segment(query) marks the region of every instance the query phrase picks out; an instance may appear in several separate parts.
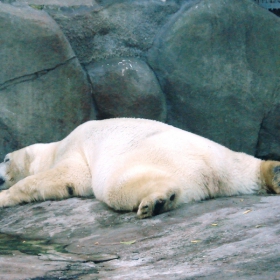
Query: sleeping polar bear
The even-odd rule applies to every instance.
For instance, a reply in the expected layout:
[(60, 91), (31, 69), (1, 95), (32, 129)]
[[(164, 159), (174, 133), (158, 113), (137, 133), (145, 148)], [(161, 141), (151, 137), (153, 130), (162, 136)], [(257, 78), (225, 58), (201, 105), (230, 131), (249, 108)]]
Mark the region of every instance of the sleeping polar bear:
[(262, 161), (247, 154), (234, 152), (221, 145), (199, 136), (160, 122), (141, 119), (120, 118), (97, 121), (89, 121), (79, 126), (69, 135), (61, 141), (48, 144), (35, 144), (6, 155), (4, 162), (0, 164), (0, 186), (3, 191), (0, 192), (0, 207), (12, 206), (20, 203), (50, 199), (60, 199), (75, 196), (94, 196), (116, 210), (132, 211), (136, 209), (138, 217), (145, 218), (170, 210), (183, 203), (215, 197), (257, 193), (263, 191), (270, 191), (280, 194), (280, 162), (268, 161)]

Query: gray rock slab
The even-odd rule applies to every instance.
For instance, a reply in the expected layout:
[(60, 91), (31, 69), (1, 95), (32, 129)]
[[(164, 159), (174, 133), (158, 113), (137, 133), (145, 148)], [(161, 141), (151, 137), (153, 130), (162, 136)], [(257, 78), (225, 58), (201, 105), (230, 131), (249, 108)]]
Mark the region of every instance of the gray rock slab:
[[(198, 279), (278, 279), (280, 275), (280, 247), (279, 242), (280, 222), (279, 196), (239, 196), (241, 197), (222, 198), (185, 205), (173, 211), (145, 220), (139, 220), (134, 213), (116, 213), (95, 199), (82, 199), (76, 198), (60, 201), (48, 201), (7, 208), (0, 211), (0, 279)], [(10, 237), (11, 243), (1, 241)], [(3, 248), (9, 249), (3, 255)]]
[(148, 61), (158, 77), (164, 93), (167, 94), (168, 106), (168, 123), (204, 136), (222, 144), (234, 150), (255, 154), (262, 120), (280, 101), (279, 80), (280, 70), (279, 66), (280, 60), (280, 19), (276, 16), (249, 0), (240, 1), (222, 0), (190, 1), (162, 28), (156, 39), (153, 48), (149, 51)]

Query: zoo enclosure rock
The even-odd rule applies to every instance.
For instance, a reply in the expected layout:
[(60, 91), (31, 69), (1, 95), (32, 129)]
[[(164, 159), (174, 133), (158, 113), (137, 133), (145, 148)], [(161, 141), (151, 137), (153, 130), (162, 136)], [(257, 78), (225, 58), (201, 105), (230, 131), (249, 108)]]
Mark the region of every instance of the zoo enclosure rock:
[[(279, 100), (279, 43), (279, 19), (250, 0), (240, 1), (221, 0), (151, 1), (93, 1), (91, 5), (83, 4), (70, 7), (63, 3), (51, 5), (52, 1), (45, 0), (43, 8), (56, 20), (67, 37), (82, 64), (86, 65), (92, 62), (105, 62), (107, 58), (122, 57), (139, 57), (148, 62), (159, 78), (162, 90), (166, 97), (168, 110), (167, 115), (167, 122), (178, 127), (197, 133), (239, 151), (243, 151), (253, 155), (269, 155), (274, 152), (268, 150), (259, 152), (259, 143), (271, 141), (271, 137), (261, 133), (260, 128), (263, 120), (271, 109), (275, 111)], [(271, 125), (270, 129), (274, 136), (278, 128)], [(117, 112), (125, 107), (121, 105)], [(274, 143), (279, 139), (273, 137)], [(268, 144), (265, 149), (271, 148)]]
[[(92, 68), (93, 63), (105, 63), (108, 59), (137, 58), (145, 61), (152, 69), (160, 82), (161, 90), (165, 96), (167, 111), (167, 122), (181, 128), (200, 134), (236, 150), (267, 158), (274, 154), (274, 158), (280, 158), (276, 145), (268, 144), (278, 142), (276, 120), (269, 124), (269, 131), (266, 119), (272, 119), (271, 111), (277, 119), (279, 115), (279, 18), (260, 7), (251, 0), (179, 0), (161, 1), (162, 0), (146, 1), (146, 0), (58, 1), (58, 0), (5, 0), (6, 3), (25, 2), (35, 9), (32, 13), (44, 13), (35, 10), (41, 9), (50, 14), (67, 37), (82, 67)], [(55, 132), (53, 138), (50, 133), (29, 140), (31, 129), (18, 140), (15, 134), (18, 134), (10, 123), (13, 118), (13, 111), (2, 109), (0, 118), (2, 153), (42, 139), (44, 142), (59, 138), (71, 129), (65, 126), (63, 133)], [(63, 61), (75, 60), (74, 54), (64, 37), (63, 43), (58, 44), (61, 54), (45, 55), (37, 53), (36, 44), (31, 44), (31, 48), (37, 55), (26, 61), (24, 54), (16, 59), (20, 67), (14, 67), (12, 72), (25, 76), (29, 67), (22, 66), (21, 60), (40, 74), (44, 73), (33, 63), (37, 56), (39, 65), (51, 65), (57, 58), (59, 65), (66, 67)], [(71, 76), (71, 88), (59, 88), (60, 95), (63, 91), (67, 92), (67, 97), (84, 93), (89, 86), (77, 62), (77, 70), (80, 74)], [(97, 103), (97, 107), (104, 108), (99, 112), (99, 116), (118, 116), (120, 113), (128, 110), (126, 98), (118, 99), (118, 106), (112, 111), (112, 106), (107, 107)], [(74, 116), (76, 108), (71, 104), (78, 104), (77, 99), (66, 107), (75, 108), (70, 114), (70, 121), (67, 121), (67, 126), (73, 119), (77, 120), (75, 124), (94, 117), (94, 109), (82, 106), (85, 109), (81, 114), (88, 117)], [(59, 118), (66, 115), (51, 105), (42, 108), (46, 112), (44, 116), (46, 123), (55, 111)], [(27, 85), (30, 94), (45, 93), (47, 90), (22, 82), (24, 90)], [(163, 119), (165, 118), (150, 115), (150, 106), (147, 111), (143, 110), (141, 117)], [(50, 83), (58, 87), (60, 83), (69, 86), (69, 80), (56, 77), (60, 81)], [(32, 127), (32, 132), (41, 121), (35, 123), (26, 119), (24, 126)], [(112, 85), (106, 82), (109, 97), (112, 97), (116, 92)], [(21, 105), (25, 113), (30, 112), (30, 100)], [(83, 90), (80, 86), (72, 87), (77, 76), (81, 82)], [(2, 70), (0, 75), (2, 78), (9, 73)], [(55, 28), (60, 35), (58, 37), (63, 37), (57, 26)], [(17, 40), (11, 45), (17, 46), (20, 43)], [(50, 21), (51, 29), (54, 28), (54, 22)], [(52, 127), (59, 127), (58, 120)], [(96, 102), (101, 94), (97, 93)], [(55, 109), (47, 112), (51, 106)], [(93, 97), (82, 97), (88, 100)], [(123, 96), (120, 90), (118, 96)], [(119, 84), (122, 82), (121, 78), (118, 80)], [(133, 99), (137, 94), (132, 94)], [(47, 57), (49, 60), (41, 59)], [(137, 114), (129, 116), (140, 116)]]
[(279, 155), (280, 147), (280, 140), (279, 142), (280, 136), (280, 104), (277, 104), (265, 117), (261, 125), (258, 144), (257, 148), (257, 152), (256, 156), (262, 158), (267, 159), (280, 160), (280, 153)]
[[(21, 240), (21, 250), (12, 244), (5, 254), (0, 250), (0, 278), (4, 280), (28, 279), (38, 277), (45, 279), (147, 279), (242, 279), (246, 280), (279, 279), (280, 275), (279, 252), (280, 248), (279, 241), (280, 223), (279, 196), (251, 196), (222, 198), (184, 205), (176, 210), (143, 220), (138, 219), (135, 213), (116, 213), (95, 199), (85, 199), (73, 198), (61, 201), (48, 201), (17, 206), (0, 210), (0, 224), (2, 235), (16, 239), (15, 245)], [(32, 253), (32, 246), (26, 254), (24, 247), (37, 240), (33, 249), (40, 250), (40, 244), (45, 244), (41, 254)], [(54, 248), (63, 246), (66, 251), (62, 254)], [(93, 261), (84, 263), (84, 256)], [(3, 246), (0, 234), (0, 247)]]
[[(255, 155), (261, 123), (266, 114), (280, 103), (280, 47), (280, 19), (249, 0), (205, 0), (188, 3), (167, 23), (158, 35), (153, 47), (149, 52), (148, 61), (158, 77), (164, 93), (167, 95), (168, 105), (168, 123), (204, 136), (235, 150)], [(266, 141), (263, 134), (261, 141)], [(276, 115), (280, 114), (279, 109)], [(278, 128), (274, 127), (274, 131)]]
[(71, 47), (57, 24), (47, 13), (33, 9), (27, 6), (16, 6), (0, 3), (0, 39), (1, 43), (0, 64), (5, 71), (0, 71), (0, 87), (1, 101), (0, 118), (1, 138), (0, 156), (14, 149), (38, 142), (47, 142), (60, 140), (81, 123), (95, 116), (90, 85), (84, 72)]
[(98, 118), (127, 117), (132, 117), (147, 118), (162, 121), (164, 122), (166, 117), (166, 110), (165, 97), (152, 70), (141, 60), (136, 58), (116, 58), (102, 61), (98, 63), (90, 64), (86, 67), (88, 73), (92, 84), (94, 98), (97, 105), (98, 113)]
[(107, 1), (92, 1), (92, 5), (85, 5), (83, 1), (77, 1), (76, 6), (70, 6), (63, 2), (54, 5), (50, 4), (54, 1), (45, 0), (40, 2), (44, 3), (44, 8), (56, 21), (64, 32), (77, 56), (82, 64), (99, 61), (110, 58), (119, 57), (140, 57), (144, 56), (147, 50), (152, 46), (155, 36), (160, 29), (168, 20), (170, 16), (177, 12), (180, 7), (177, 0), (165, 1), (159, 0), (151, 1), (147, 0), (133, 1), (128, 0), (116, 1), (111, 0)]
[[(0, 71), (0, 80), (1, 88), (8, 86), (10, 82), (23, 76), (27, 76), (45, 70), (51, 69), (60, 64), (64, 63), (75, 56), (70, 45), (65, 38), (58, 25), (51, 18), (48, 14), (42, 11), (35, 10), (27, 6), (17, 7), (10, 5), (0, 3), (1, 21), (1, 64), (6, 71)], [(36, 59), (36, 63), (34, 63), (34, 55)]]

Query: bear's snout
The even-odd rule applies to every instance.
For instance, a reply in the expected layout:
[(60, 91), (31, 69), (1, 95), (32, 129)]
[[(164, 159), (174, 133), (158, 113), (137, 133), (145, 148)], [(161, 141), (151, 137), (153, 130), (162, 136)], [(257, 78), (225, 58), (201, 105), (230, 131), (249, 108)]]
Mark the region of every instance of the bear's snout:
[(4, 186), (3, 186), (6, 182), (5, 175), (6, 177), (6, 167), (4, 163), (0, 163), (0, 190), (3, 189)]
[(0, 176), (0, 186), (5, 183), (5, 182), (4, 178), (1, 178)]

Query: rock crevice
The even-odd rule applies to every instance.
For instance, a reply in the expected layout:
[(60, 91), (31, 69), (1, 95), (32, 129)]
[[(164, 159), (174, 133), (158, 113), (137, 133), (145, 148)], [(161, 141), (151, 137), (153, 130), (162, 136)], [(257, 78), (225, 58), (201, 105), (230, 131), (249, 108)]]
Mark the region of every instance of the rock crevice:
[(75, 57), (77, 56), (72, 56), (74, 57), (70, 58), (64, 62), (57, 65), (51, 68), (47, 69), (40, 70), (34, 73), (25, 75), (23, 76), (14, 78), (1, 84), (0, 85), (0, 91), (12, 86), (22, 83), (34, 80), (39, 78), (58, 68), (67, 64), (71, 61), (77, 58)]

